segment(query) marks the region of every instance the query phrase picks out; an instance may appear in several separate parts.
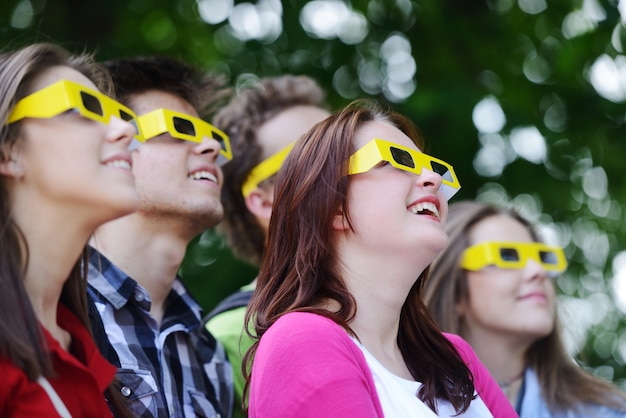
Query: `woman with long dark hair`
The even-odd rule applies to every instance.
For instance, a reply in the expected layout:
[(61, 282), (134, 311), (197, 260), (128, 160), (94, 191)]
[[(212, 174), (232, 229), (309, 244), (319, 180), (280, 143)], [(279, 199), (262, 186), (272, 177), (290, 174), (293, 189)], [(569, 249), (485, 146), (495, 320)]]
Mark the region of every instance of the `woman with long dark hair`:
[(136, 131), (132, 111), (108, 96), (110, 83), (107, 74), (86, 55), (72, 56), (65, 50), (52, 44), (35, 44), (0, 56), (0, 289), (0, 411), (2, 417), (46, 416), (101, 417), (112, 416), (104, 392), (117, 414), (125, 416), (118, 389), (110, 387), (116, 369), (102, 358), (90, 335), (87, 308), (85, 246), (91, 234), (100, 224), (134, 211), (138, 204), (128, 147)]
[(252, 363), (249, 379), (249, 417), (323, 417), (493, 416), (486, 404), (498, 411), (498, 416), (515, 416), (499, 389), (475, 392), (475, 387), (488, 388), (491, 379), (464, 342), (453, 336), (444, 336), (430, 318), (420, 294), (430, 263), (449, 241), (443, 227), (447, 214), (447, 200), (460, 188), (451, 165), (422, 153), (424, 145), (416, 128), (407, 118), (369, 102), (356, 102), (319, 123), (296, 143), (278, 174), (267, 248), (261, 265), (257, 288), (247, 315), (254, 326), (256, 340), (243, 363)]

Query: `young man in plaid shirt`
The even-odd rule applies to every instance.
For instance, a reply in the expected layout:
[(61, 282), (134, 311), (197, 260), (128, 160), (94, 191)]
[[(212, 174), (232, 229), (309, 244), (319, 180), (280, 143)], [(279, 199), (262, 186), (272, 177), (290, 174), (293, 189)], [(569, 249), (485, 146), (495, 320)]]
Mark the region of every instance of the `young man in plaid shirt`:
[(221, 77), (205, 74), (180, 61), (164, 57), (148, 57), (117, 60), (106, 64), (114, 79), (119, 98), (136, 112), (144, 142), (133, 144), (132, 167), (142, 204), (137, 212), (101, 226), (92, 238), (89, 271), (89, 292), (92, 299), (92, 323), (96, 340), (108, 359), (117, 365), (121, 392), (135, 415), (142, 417), (227, 417), (231, 416), (233, 391), (232, 372), (223, 348), (201, 325), (202, 309), (184, 287), (178, 275), (188, 243), (202, 231), (217, 224), (223, 216), (220, 194), (222, 179), (220, 163), (230, 158), (228, 138), (220, 131), (202, 120), (220, 105), (228, 92)]

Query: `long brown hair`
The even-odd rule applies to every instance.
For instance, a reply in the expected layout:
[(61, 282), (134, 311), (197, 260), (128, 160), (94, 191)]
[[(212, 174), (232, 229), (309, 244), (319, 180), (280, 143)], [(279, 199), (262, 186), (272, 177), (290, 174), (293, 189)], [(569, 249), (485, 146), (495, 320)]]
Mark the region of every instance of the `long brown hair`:
[[(422, 138), (414, 124), (405, 117), (367, 101), (357, 101), (318, 124), (296, 143), (278, 175), (276, 186), (275, 205), (270, 221), (268, 244), (263, 260), (255, 294), (251, 301), (246, 320), (254, 325), (256, 335), (251, 335), (255, 342), (244, 358), (244, 367), (248, 386), (251, 372), (245, 365), (249, 364), (264, 333), (282, 316), (290, 312), (311, 312), (330, 318), (355, 336), (349, 325), (357, 310), (356, 301), (348, 290), (340, 274), (331, 225), (333, 217), (341, 207), (341, 213), (350, 214), (346, 198), (350, 182), (347, 173), (347, 161), (355, 149), (353, 142), (354, 134), (368, 121), (383, 121), (397, 127), (423, 149)], [(474, 392), (471, 374), (451, 344), (440, 332), (430, 317), (421, 297), (422, 283), (427, 274), (425, 270), (412, 287), (401, 312), (397, 341), (406, 363), (414, 378), (424, 384), (417, 396), (436, 412), (436, 398), (449, 400), (459, 413), (468, 409)], [(319, 307), (329, 300), (336, 302), (339, 308), (336, 313)]]
[[(435, 320), (443, 331), (460, 334), (461, 330), (461, 318), (454, 307), (458, 302), (468, 300), (469, 296), (466, 271), (459, 267), (460, 259), (463, 252), (469, 245), (468, 234), (475, 225), (491, 217), (499, 215), (509, 216), (527, 228), (533, 240), (540, 242), (538, 234), (531, 223), (514, 210), (476, 201), (457, 202), (450, 206), (446, 227), (450, 243), (447, 249), (442, 252), (432, 265), (430, 275), (425, 285), (424, 298)], [(575, 363), (567, 353), (562, 340), (559, 319), (555, 316), (555, 327), (551, 333), (533, 343), (526, 353), (526, 365), (536, 371), (544, 400), (553, 411), (576, 409), (577, 405), (584, 402), (605, 405), (626, 411), (626, 398), (617, 388), (585, 371)]]
[[(28, 244), (22, 232), (14, 221), (7, 178), (0, 175), (0, 289), (0, 355), (7, 357), (33, 381), (40, 376), (55, 376), (54, 371), (43, 333), (23, 283), (28, 263)], [(35, 79), (47, 69), (56, 66), (67, 66), (83, 74), (94, 82), (103, 93), (109, 94), (113, 91), (109, 76), (104, 68), (94, 63), (92, 56), (85, 54), (74, 56), (61, 47), (44, 42), (0, 55), (0, 161), (8, 161), (11, 148), (20, 146), (21, 122), (5, 125), (11, 111), (18, 101), (29, 93)], [(88, 261), (86, 247), (76, 262), (63, 286), (60, 302), (75, 314), (86, 328), (90, 330), (87, 307), (87, 293), (86, 282)], [(120, 416), (127, 416), (121, 404), (121, 396), (112, 384), (109, 388), (109, 399)]]

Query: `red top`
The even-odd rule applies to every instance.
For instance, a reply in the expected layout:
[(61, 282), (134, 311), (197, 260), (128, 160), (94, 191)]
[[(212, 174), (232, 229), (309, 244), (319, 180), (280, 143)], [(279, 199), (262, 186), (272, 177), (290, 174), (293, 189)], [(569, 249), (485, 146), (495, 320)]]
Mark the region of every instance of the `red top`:
[[(71, 334), (72, 339), (70, 352), (65, 351), (55, 339), (43, 328), (47, 344), (50, 350), (56, 377), (46, 377), (73, 417), (111, 417), (112, 415), (105, 400), (103, 393), (114, 377), (116, 369), (101, 356), (89, 333), (76, 316), (65, 307), (59, 304), (57, 318), (59, 326)], [(35, 381), (29, 380), (25, 373), (4, 357), (0, 355), (0, 417), (54, 417), (58, 415), (46, 391)]]

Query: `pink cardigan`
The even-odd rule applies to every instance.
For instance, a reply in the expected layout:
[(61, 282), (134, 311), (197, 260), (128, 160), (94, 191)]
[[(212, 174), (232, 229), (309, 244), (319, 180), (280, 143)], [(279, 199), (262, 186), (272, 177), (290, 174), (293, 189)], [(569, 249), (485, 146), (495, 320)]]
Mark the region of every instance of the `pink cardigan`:
[[(363, 354), (344, 329), (328, 318), (310, 313), (289, 313), (280, 318), (262, 337), (253, 364), (249, 403), (249, 417), (302, 417), (384, 417), (371, 372)], [(494, 417), (518, 417), (499, 387), (476, 356), (467, 342), (455, 335), (446, 334), (473, 374), (476, 390)]]

